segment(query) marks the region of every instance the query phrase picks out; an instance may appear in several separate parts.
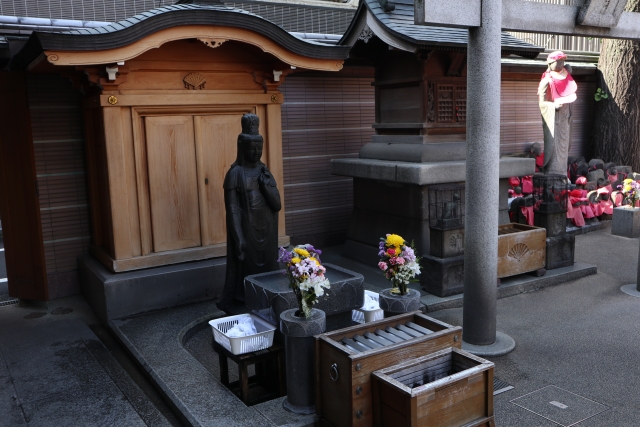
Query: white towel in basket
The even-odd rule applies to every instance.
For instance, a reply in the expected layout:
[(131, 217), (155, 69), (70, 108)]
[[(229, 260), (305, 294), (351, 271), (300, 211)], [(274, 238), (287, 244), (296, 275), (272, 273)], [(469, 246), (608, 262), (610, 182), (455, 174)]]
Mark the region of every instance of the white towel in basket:
[(226, 334), (230, 337), (236, 338), (239, 337), (243, 337), (258, 334), (254, 324), (253, 320), (248, 316), (238, 319), (238, 323), (228, 330)]

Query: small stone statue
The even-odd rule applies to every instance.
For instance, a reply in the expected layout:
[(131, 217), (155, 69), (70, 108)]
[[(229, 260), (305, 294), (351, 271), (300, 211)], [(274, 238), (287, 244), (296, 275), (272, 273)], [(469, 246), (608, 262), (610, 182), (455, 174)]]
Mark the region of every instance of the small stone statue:
[(459, 217), (458, 212), (458, 206), (461, 198), (459, 192), (455, 191), (452, 196), (452, 202), (445, 202), (444, 205), (443, 219), (447, 220), (452, 219), (456, 219)]
[(227, 173), (223, 183), (226, 214), (227, 236), (227, 260), (225, 284), (223, 298), (217, 305), (221, 308), (228, 308), (234, 305), (234, 300), (244, 302), (244, 278), (249, 275), (278, 270), (278, 213), (281, 209), (281, 198), (274, 178), (265, 164), (260, 161), (263, 147), (263, 137), (258, 133), (259, 119), (255, 114), (244, 114), (241, 120), (242, 132), (238, 137), (237, 146), (237, 158)]
[(441, 225), (448, 228), (459, 227), (461, 222), (461, 216), (460, 207), (461, 195), (459, 191), (454, 191), (452, 195), (452, 201), (444, 202), (443, 207), (443, 212), (442, 216)]
[(570, 143), (570, 126), (572, 115), (572, 104), (576, 99), (577, 85), (571, 75), (569, 65), (565, 65), (566, 56), (563, 52), (558, 51), (550, 53), (547, 59), (548, 69), (543, 75), (538, 88), (539, 104), (543, 120), (544, 140), (544, 174), (551, 174), (566, 175), (567, 169), (567, 160)]

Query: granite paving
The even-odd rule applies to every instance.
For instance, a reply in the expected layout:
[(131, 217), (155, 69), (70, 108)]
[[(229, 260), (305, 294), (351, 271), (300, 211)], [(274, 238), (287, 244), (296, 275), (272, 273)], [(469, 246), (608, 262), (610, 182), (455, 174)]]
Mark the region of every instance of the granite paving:
[[(640, 418), (640, 396), (637, 392), (640, 375), (637, 363), (640, 358), (640, 348), (636, 339), (640, 338), (640, 299), (621, 293), (620, 286), (636, 281), (639, 240), (610, 235), (607, 229), (576, 237), (576, 260), (598, 264), (598, 274), (534, 292), (516, 295), (498, 301), (498, 329), (516, 340), (516, 349), (508, 355), (489, 359), (496, 364), (496, 376), (515, 387), (511, 390), (494, 397), (497, 426), (506, 427), (542, 427), (559, 425), (516, 405), (510, 401), (549, 386), (554, 386), (603, 405), (609, 409), (577, 424), (580, 427), (625, 427), (638, 426)], [(462, 326), (462, 308), (437, 311), (429, 315), (451, 324)]]
[(0, 426), (153, 426), (168, 427), (172, 425), (131, 378), (91, 329), (88, 323), (95, 324), (97, 320), (84, 301), (79, 296), (55, 301), (47, 305), (8, 306), (0, 307)]

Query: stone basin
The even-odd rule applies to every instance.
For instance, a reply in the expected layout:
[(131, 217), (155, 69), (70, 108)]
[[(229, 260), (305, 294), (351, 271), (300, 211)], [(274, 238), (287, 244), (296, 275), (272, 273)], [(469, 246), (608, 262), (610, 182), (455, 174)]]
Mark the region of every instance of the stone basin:
[[(351, 326), (351, 310), (362, 307), (364, 303), (364, 288), (363, 283), (364, 277), (360, 274), (332, 264), (324, 263), (323, 265), (326, 269), (325, 277), (330, 281), (331, 286), (313, 307), (324, 311), (327, 317), (327, 330), (331, 330)], [(245, 293), (245, 303), (247, 307), (258, 315), (278, 327), (281, 312), (289, 309), (298, 308), (296, 297), (289, 285), (288, 277), (283, 270), (247, 276), (244, 283)]]

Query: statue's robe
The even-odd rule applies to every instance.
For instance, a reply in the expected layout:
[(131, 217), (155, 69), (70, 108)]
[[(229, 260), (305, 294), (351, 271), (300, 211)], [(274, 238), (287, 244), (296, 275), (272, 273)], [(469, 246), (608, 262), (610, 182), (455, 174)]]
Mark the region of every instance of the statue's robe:
[[(548, 70), (547, 72), (543, 73), (538, 93), (540, 99), (539, 106), (543, 120), (544, 142), (544, 174), (552, 174), (567, 175), (567, 162), (570, 143), (571, 131), (572, 105), (576, 98), (577, 85), (568, 71), (565, 79), (554, 79)], [(558, 102), (562, 104), (557, 110), (555, 106)]]
[[(236, 197), (229, 198), (225, 197), (227, 240), (227, 259), (225, 285), (223, 301), (228, 303), (231, 298), (240, 301), (244, 301), (244, 278), (250, 275), (278, 270), (278, 212), (271, 209), (259, 187), (259, 180), (262, 169), (267, 167), (260, 161), (256, 168), (247, 168), (234, 163), (226, 175), (223, 186), (225, 192), (233, 191)], [(245, 241), (245, 258), (241, 262), (237, 256), (237, 243), (234, 237), (236, 227), (240, 230)], [(266, 190), (280, 201), (280, 197), (273, 177), (270, 183), (266, 185)], [(233, 200), (233, 206), (229, 205), (229, 199)]]

